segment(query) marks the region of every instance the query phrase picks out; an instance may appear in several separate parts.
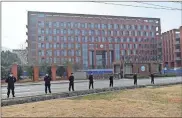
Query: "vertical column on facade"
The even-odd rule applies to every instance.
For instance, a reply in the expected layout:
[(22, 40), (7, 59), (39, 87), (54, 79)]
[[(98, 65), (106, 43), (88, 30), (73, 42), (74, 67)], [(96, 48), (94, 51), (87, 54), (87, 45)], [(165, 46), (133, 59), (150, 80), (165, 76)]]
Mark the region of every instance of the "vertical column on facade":
[(52, 81), (55, 81), (56, 79), (56, 68), (57, 70), (56, 65), (52, 65), (51, 68)]
[(92, 68), (94, 68), (94, 61), (95, 63), (94, 58), (94, 51), (92, 51)]
[(17, 80), (19, 79), (17, 78), (18, 76), (17, 77), (18, 73), (18, 65), (17, 64), (13, 64), (11, 70), (11, 72), (16, 79)]
[(68, 65), (67, 68), (67, 78), (68, 80), (70, 75), (71, 77), (72, 70), (71, 65)]
[(94, 68), (97, 68), (96, 55), (96, 50), (94, 50)]
[(110, 61), (109, 54), (109, 50), (107, 50), (106, 54), (107, 52), (107, 64), (110, 69)]
[(33, 77), (34, 82), (35, 81), (39, 81), (39, 67), (38, 66), (34, 66), (33, 69), (34, 72)]

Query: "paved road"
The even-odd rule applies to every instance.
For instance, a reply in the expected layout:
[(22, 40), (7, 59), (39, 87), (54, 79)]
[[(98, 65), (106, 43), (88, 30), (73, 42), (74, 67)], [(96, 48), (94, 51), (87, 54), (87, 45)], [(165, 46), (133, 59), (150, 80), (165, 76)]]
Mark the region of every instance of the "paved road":
[[(18, 97), (22, 97), (38, 95), (45, 94), (44, 91), (44, 84), (40, 85), (33, 85), (19, 86), (15, 86), (15, 96)], [(156, 78), (155, 81), (156, 84), (163, 83), (169, 83), (182, 82), (182, 77), (171, 77), (167, 78)], [(61, 84), (52, 84), (51, 87), (53, 93), (63, 92), (67, 92), (68, 90), (68, 83), (63, 84), (63, 83)], [(133, 85), (133, 80), (131, 79), (121, 79), (119, 80), (114, 80), (114, 86), (129, 86)], [(94, 88), (104, 88), (109, 86), (109, 81), (107, 80), (95, 80), (94, 84)], [(88, 82), (83, 82), (79, 83), (75, 83), (75, 90), (84, 90), (88, 89)], [(150, 84), (150, 79), (142, 79), (138, 80), (138, 85), (143, 85)], [(7, 87), (3, 86), (1, 88), (2, 99), (6, 99), (7, 95), (6, 93), (7, 91)]]

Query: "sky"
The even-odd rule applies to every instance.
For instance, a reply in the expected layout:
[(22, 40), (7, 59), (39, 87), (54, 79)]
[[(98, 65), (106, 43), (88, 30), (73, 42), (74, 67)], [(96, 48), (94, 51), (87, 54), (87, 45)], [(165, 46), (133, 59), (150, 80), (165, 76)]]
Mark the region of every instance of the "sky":
[[(1, 40), (2, 38), (2, 43), (1, 43), (3, 48), (12, 49), (21, 49), (26, 47), (27, 46), (26, 41), (27, 37), (26, 33), (27, 31), (26, 27), (27, 23), (27, 11), (37, 11), (48, 12), (69, 13), (91, 14), (104, 15), (109, 15), (126, 16), (141, 17), (145, 17), (160, 18), (161, 20), (161, 26), (162, 32), (164, 32), (173, 29), (179, 28), (182, 24), (182, 11), (178, 10), (170, 10), (142, 8), (140, 7), (139, 8), (126, 6), (99, 3), (77, 2), (3, 2), (2, 5), (2, 20), (2, 35)], [(177, 9), (182, 9), (180, 3), (164, 2), (144, 2), (147, 3), (170, 7), (179, 8)], [(135, 5), (139, 6), (149, 6), (149, 5), (133, 2), (118, 2), (114, 4), (118, 4)], [(155, 6), (150, 6), (151, 7), (157, 7)]]

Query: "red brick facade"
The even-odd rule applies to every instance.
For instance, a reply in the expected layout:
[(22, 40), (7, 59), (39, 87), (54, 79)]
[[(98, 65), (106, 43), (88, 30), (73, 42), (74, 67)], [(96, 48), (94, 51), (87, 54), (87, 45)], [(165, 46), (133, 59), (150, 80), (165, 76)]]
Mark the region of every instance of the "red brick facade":
[(178, 68), (182, 67), (182, 27), (178, 28), (180, 29), (175, 29), (162, 33), (162, 37), (163, 49), (163, 63), (164, 67), (173, 68)]
[[(159, 36), (161, 35), (160, 18), (152, 18), (130, 17), (114, 16), (96, 15), (74, 14), (55, 13), (41, 12), (28, 12), (28, 26), (27, 24), (28, 31), (27, 36), (28, 34), (28, 63), (39, 63), (46, 62), (50, 63), (63, 64), (66, 59), (66, 61), (70, 60), (74, 63), (79, 63), (81, 67), (89, 68), (92, 66), (96, 67), (97, 65), (96, 52), (100, 50), (107, 52), (106, 58), (107, 62), (106, 61), (107, 68), (112, 67), (112, 62), (123, 59), (123, 57), (128, 56), (135, 60), (138, 55), (141, 59), (139, 60), (151, 60), (155, 61), (158, 60), (158, 55), (160, 55), (157, 44)], [(93, 51), (93, 64), (91, 64), (91, 58), (89, 54), (90, 51)], [(87, 55), (85, 56), (83, 50), (86, 50)], [(87, 48), (82, 46), (87, 43)], [(78, 43), (81, 47), (76, 47)], [(99, 48), (102, 43), (103, 48)], [(108, 52), (113, 51), (112, 55)], [(80, 51), (80, 54), (77, 54), (77, 51)], [(110, 59), (113, 54), (112, 60)], [(84, 61), (84, 56), (86, 59)], [(119, 46), (117, 47), (117, 43)], [(118, 52), (115, 50), (119, 50)], [(59, 25), (55, 24), (58, 23)]]

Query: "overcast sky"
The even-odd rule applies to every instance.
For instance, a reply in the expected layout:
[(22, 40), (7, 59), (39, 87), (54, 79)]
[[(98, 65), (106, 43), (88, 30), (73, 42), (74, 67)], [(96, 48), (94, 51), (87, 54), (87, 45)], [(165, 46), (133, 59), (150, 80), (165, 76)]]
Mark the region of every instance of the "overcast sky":
[[(11, 49), (20, 49), (22, 44), (24, 48), (26, 47), (26, 43), (25, 42), (27, 38), (26, 34), (27, 30), (26, 28), (27, 22), (27, 11), (41, 11), (50, 12), (71, 13), (91, 14), (106, 15), (111, 15), (126, 16), (143, 17), (147, 17), (160, 18), (161, 20), (161, 24), (162, 32), (164, 32), (171, 29), (178, 28), (182, 25), (181, 24), (182, 18), (181, 20), (182, 15), (181, 11), (177, 10), (172, 10), (154, 9), (140, 8), (124, 6), (112, 5), (96, 3), (66, 2), (14, 2), (3, 2), (2, 5), (2, 47), (5, 47)], [(181, 5), (179, 3), (165, 2), (150, 2), (150, 3), (158, 5), (172, 7), (181, 9)], [(148, 5), (131, 2), (123, 2), (119, 3), (115, 3), (117, 4), (121, 4), (145, 6), (149, 6), (150, 5)], [(156, 7), (154, 6), (150, 6), (151, 7)]]

